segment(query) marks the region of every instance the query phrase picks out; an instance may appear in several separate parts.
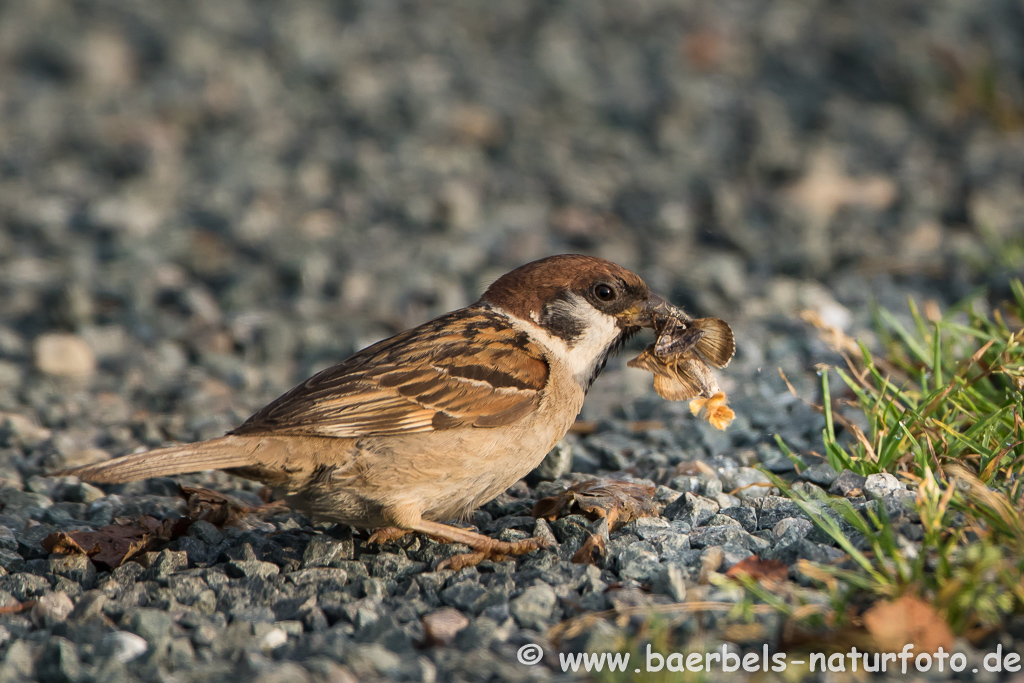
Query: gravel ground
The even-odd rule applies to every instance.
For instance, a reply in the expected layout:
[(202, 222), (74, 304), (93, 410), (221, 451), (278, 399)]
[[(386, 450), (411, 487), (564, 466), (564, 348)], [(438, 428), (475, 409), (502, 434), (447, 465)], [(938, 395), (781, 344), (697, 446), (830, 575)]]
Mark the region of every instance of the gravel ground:
[[(747, 556), (827, 561), (838, 554), (791, 503), (758, 486), (757, 461), (784, 472), (774, 433), (799, 450), (820, 444), (821, 418), (789, 394), (775, 370), (781, 366), (806, 397), (815, 396), (814, 364), (835, 359), (795, 315), (806, 308), (853, 335), (869, 338), (871, 301), (903, 311), (907, 295), (947, 303), (989, 284), (997, 297), (1019, 261), (1024, 221), (1024, 8), (1015, 0), (997, 1), (556, 2), (165, 2), (0, 2), (0, 681), (369, 681), (556, 680), (557, 651), (602, 650), (617, 634), (606, 622), (560, 644), (545, 638), (550, 626), (583, 612), (670, 602), (703, 591), (707, 600), (737, 600), (737, 595), (697, 584), (702, 568), (712, 561), (724, 570)], [(588, 397), (589, 434), (569, 436), (539, 471), (476, 514), (475, 524), (502, 539), (553, 533), (557, 548), (454, 573), (432, 570), (457, 549), (413, 536), (376, 548), (347, 528), (318, 526), (290, 512), (220, 527), (200, 520), (165, 546), (114, 569), (80, 556), (49, 555), (40, 543), (52, 532), (99, 528), (117, 518), (172, 518), (186, 512), (175, 482), (165, 479), (101, 488), (42, 473), (166, 443), (216, 437), (302, 378), (373, 341), (474, 300), (494, 277), (526, 261), (561, 251), (595, 253), (633, 269), (679, 305), (735, 324), (738, 358), (720, 378), (739, 417), (727, 432), (717, 432), (652, 393), (650, 376), (613, 363)], [(534, 502), (592, 474), (610, 474), (654, 485), (661, 513), (612, 531), (576, 514), (547, 523), (528, 516)], [(896, 513), (908, 491), (890, 481), (851, 482), (822, 467), (806, 472), (806, 484), (842, 492), (858, 487)], [(258, 487), (219, 473), (181, 478), (258, 505)], [(609, 535), (602, 567), (569, 561), (590, 532)], [(542, 666), (521, 666), (515, 653), (528, 642), (546, 648)], [(1024, 623), (1002, 641), (1022, 651)]]

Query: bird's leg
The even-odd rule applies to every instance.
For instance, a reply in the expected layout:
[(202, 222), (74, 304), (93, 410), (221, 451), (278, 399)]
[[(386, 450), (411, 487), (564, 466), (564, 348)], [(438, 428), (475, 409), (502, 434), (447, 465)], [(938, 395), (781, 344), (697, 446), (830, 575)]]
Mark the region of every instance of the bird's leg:
[(444, 541), (462, 543), (472, 548), (475, 552), (453, 556), (442, 562), (437, 568), (458, 570), (465, 567), (473, 566), (486, 559), (500, 561), (511, 555), (521, 555), (548, 545), (548, 540), (539, 537), (535, 537), (513, 542), (500, 541), (475, 532), (435, 522), (420, 519), (409, 525), (410, 529)]
[(367, 543), (374, 544), (382, 544), (402, 538), (413, 531), (409, 529), (403, 529), (393, 526), (378, 528), (373, 532), (367, 540)]

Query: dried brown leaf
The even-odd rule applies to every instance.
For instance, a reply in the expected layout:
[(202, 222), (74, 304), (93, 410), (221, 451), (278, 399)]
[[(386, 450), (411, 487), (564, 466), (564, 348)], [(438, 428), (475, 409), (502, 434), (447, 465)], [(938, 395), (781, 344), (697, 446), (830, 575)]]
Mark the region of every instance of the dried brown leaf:
[(735, 579), (742, 575), (749, 576), (757, 581), (766, 580), (776, 582), (786, 581), (788, 577), (788, 568), (786, 564), (777, 560), (763, 560), (756, 556), (749, 556), (729, 569), (725, 575), (730, 578)]
[(47, 552), (55, 554), (88, 554), (88, 550), (84, 548), (73, 538), (67, 533), (58, 531), (50, 534), (42, 540), (42, 546)]
[(94, 561), (115, 569), (129, 559), (141, 553), (161, 546), (168, 541), (181, 535), (186, 531), (190, 522), (184, 519), (162, 520), (146, 515), (134, 520), (122, 520), (94, 531), (55, 532), (44, 539), (41, 544), (48, 552), (60, 554), (86, 554)]
[(616, 480), (606, 480), (592, 479), (575, 484), (560, 494), (539, 500), (532, 511), (534, 516), (552, 520), (558, 517), (563, 511), (578, 511), (593, 519), (607, 517), (609, 529), (613, 530), (637, 518), (658, 515), (659, 507), (653, 500), (656, 489), (652, 486)]
[(577, 564), (592, 564), (599, 567), (603, 566), (606, 553), (606, 542), (604, 536), (599, 534), (591, 534), (574, 555), (571, 561)]
[(187, 501), (189, 519), (193, 521), (204, 520), (218, 527), (237, 523), (243, 516), (256, 512), (258, 508), (246, 505), (237, 500), (218, 492), (205, 488), (179, 485), (179, 495)]

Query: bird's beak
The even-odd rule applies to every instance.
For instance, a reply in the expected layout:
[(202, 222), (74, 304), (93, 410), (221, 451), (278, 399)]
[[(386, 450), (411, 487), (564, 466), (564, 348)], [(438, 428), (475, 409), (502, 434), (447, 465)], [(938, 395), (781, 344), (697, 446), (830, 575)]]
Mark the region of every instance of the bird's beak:
[(687, 320), (691, 319), (686, 313), (657, 294), (650, 293), (646, 300), (620, 313), (618, 317), (618, 324), (622, 327), (639, 327), (656, 328), (659, 322), (671, 318), (679, 320)]

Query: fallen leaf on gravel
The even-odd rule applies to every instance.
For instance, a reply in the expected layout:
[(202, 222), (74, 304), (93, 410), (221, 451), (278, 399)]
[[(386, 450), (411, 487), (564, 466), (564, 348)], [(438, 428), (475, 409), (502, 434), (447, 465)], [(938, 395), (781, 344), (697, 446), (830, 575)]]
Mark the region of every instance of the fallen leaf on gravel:
[(189, 522), (203, 520), (219, 527), (227, 525), (234, 526), (247, 526), (245, 516), (277, 511), (287, 508), (283, 501), (278, 501), (259, 506), (251, 506), (219, 492), (201, 487), (191, 487), (179, 485), (179, 495), (187, 501)]
[(70, 555), (71, 554), (88, 554), (88, 551), (84, 548), (71, 536), (64, 532), (56, 532), (46, 537), (42, 542), (43, 546), (49, 553)]
[(577, 483), (560, 494), (539, 500), (533, 510), (533, 517), (542, 517), (550, 521), (554, 520), (564, 511), (580, 511), (591, 519), (607, 518), (610, 531), (639, 517), (654, 516), (659, 513), (659, 507), (653, 500), (656, 491), (655, 487), (623, 481), (594, 479)]
[(237, 522), (244, 515), (255, 512), (257, 508), (246, 505), (221, 493), (205, 488), (179, 485), (179, 495), (187, 501), (189, 519), (193, 521), (204, 520), (218, 527)]
[(916, 651), (931, 653), (937, 652), (940, 646), (948, 651), (952, 648), (953, 635), (946, 621), (933, 606), (912, 595), (904, 595), (896, 600), (877, 602), (862, 615), (864, 627), (872, 636), (879, 650), (888, 652), (900, 650), (907, 644), (912, 644)]
[(779, 582), (788, 580), (788, 566), (779, 560), (763, 560), (756, 556), (749, 556), (729, 569), (725, 575), (730, 578), (735, 579), (742, 575), (748, 576), (757, 581), (765, 580)]
[(46, 537), (42, 542), (42, 547), (51, 553), (64, 554), (73, 554), (84, 553), (94, 561), (114, 568), (119, 566), (129, 559), (141, 553), (154, 548), (185, 533), (191, 521), (183, 518), (172, 520), (160, 520), (147, 515), (134, 520), (122, 521), (101, 528), (95, 531), (56, 532)]
[(571, 562), (577, 564), (592, 564), (599, 567), (603, 566), (606, 553), (606, 542), (604, 536), (599, 534), (591, 534), (573, 556)]

